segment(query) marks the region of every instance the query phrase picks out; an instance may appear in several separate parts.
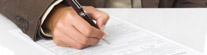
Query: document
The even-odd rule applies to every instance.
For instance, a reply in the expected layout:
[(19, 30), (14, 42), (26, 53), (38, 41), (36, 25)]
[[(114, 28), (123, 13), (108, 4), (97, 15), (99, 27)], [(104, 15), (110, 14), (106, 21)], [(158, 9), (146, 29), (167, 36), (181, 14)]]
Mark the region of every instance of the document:
[(14, 52), (9, 49), (5, 47), (0, 45), (0, 55), (15, 55)]
[[(46, 40), (42, 39), (36, 42), (31, 43), (40, 46), (37, 48), (42, 48), (49, 52), (53, 53), (57, 55), (201, 55), (201, 53), (181, 44), (175, 42), (162, 36), (157, 34), (141, 28), (124, 21), (119, 19), (119, 18), (112, 16), (111, 17), (106, 26), (105, 33), (106, 31), (107, 36), (106, 40), (111, 43), (109, 44), (101, 40), (97, 45), (93, 46), (80, 50), (68, 47), (64, 47), (56, 46), (56, 44), (52, 41), (54, 40)], [(20, 33), (23, 33), (19, 30), (11, 30), (10, 32), (14, 34), (15, 36), (20, 37), (25, 40), (31, 40), (27, 35), (23, 34)]]

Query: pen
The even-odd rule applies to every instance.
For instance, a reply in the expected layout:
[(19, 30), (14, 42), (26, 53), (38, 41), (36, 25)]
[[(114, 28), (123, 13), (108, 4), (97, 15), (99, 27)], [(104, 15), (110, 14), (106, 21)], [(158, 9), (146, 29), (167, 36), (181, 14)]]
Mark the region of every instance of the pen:
[[(99, 29), (99, 28), (92, 20), (87, 14), (86, 12), (82, 7), (77, 0), (67, 0), (68, 4), (71, 5), (74, 10), (85, 20), (91, 25)], [(111, 44), (109, 42), (104, 39), (103, 41), (104, 41), (109, 44)]]

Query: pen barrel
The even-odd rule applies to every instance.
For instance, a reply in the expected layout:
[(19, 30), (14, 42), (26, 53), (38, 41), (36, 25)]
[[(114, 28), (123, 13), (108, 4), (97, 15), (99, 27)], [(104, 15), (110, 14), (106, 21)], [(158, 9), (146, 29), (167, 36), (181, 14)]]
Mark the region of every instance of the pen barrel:
[(99, 29), (99, 28), (92, 20), (87, 14), (86, 16), (82, 16), (89, 24)]
[(70, 6), (72, 6), (73, 9), (85, 20), (91, 25), (99, 29), (99, 28), (93, 21), (87, 14), (83, 8), (82, 7), (77, 0), (67, 0), (67, 2), (68, 2)]

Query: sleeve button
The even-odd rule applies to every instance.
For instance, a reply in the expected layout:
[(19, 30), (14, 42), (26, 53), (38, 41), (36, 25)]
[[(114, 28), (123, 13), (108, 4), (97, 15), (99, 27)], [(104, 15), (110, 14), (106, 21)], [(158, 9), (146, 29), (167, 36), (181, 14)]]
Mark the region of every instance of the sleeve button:
[(23, 31), (24, 33), (28, 28), (28, 22), (23, 18), (19, 16), (17, 16), (16, 19), (17, 23), (19, 26)]

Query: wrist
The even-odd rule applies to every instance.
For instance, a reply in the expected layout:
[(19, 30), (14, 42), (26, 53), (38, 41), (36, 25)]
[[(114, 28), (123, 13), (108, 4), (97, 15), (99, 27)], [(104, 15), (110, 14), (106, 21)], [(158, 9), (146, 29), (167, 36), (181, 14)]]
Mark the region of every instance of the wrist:
[(58, 20), (57, 16), (56, 12), (57, 13), (60, 8), (64, 6), (65, 5), (58, 4), (60, 5), (55, 6), (54, 8), (47, 17), (45, 21), (46, 22), (44, 22), (42, 27), (43, 27), (49, 30), (49, 31), (53, 31), (55, 24)]

